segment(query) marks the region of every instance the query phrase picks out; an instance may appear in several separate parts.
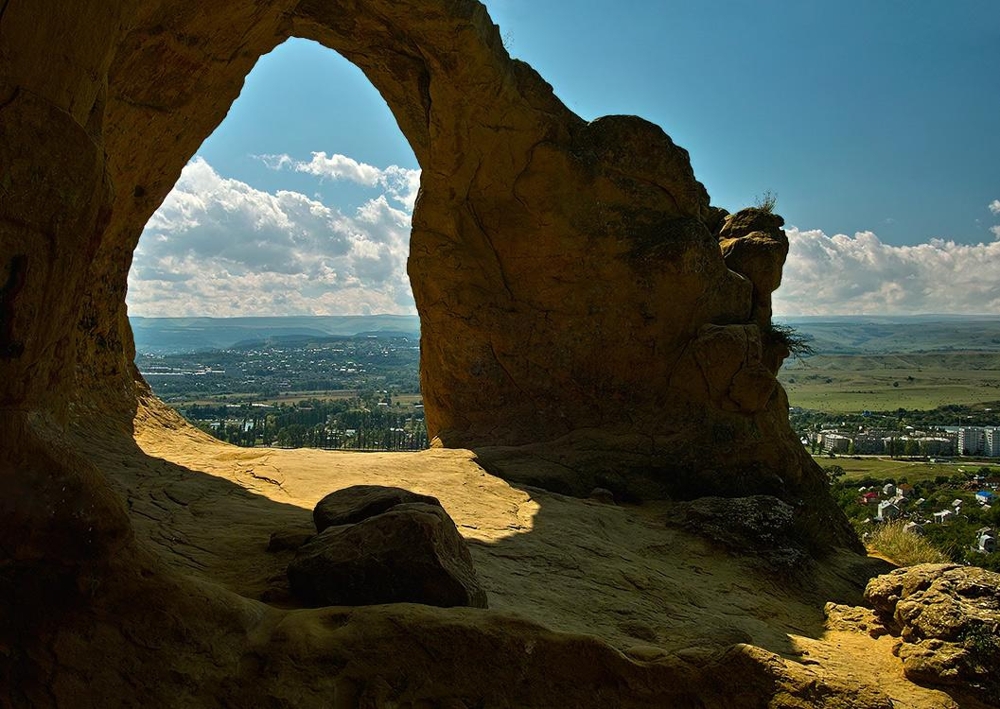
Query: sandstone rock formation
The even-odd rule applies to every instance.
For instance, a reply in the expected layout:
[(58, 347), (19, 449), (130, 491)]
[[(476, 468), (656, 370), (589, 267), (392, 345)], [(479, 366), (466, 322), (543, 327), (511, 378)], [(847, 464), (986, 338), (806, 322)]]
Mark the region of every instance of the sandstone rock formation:
[(782, 266), (788, 253), (788, 240), (782, 228), (784, 224), (782, 217), (761, 209), (745, 209), (735, 214), (726, 216), (718, 234), (719, 241), (726, 264), (730, 269), (747, 277), (753, 286), (753, 304), (751, 310), (751, 319), (766, 333), (771, 324), (771, 294), (780, 286)]
[(1000, 703), (1000, 679), (996, 676), (1000, 663), (1000, 575), (980, 568), (941, 564), (925, 564), (897, 570), (872, 580), (866, 588), (865, 598), (876, 610), (886, 626), (902, 639), (897, 651), (907, 677), (919, 682), (976, 687), (985, 699)]
[(267, 552), (295, 551), (315, 537), (312, 532), (292, 530), (279, 530), (271, 534), (268, 541)]
[[(539, 444), (560, 452), (572, 489), (585, 496), (596, 474), (644, 475), (672, 495), (774, 493), (814, 520), (817, 545), (853, 544), (853, 536), (826, 499), (821, 474), (803, 452), (785, 422), (785, 399), (773, 375), (786, 351), (767, 337), (771, 298), (787, 248), (779, 217), (751, 209), (730, 216), (712, 207), (684, 152), (658, 127), (636, 117), (610, 116), (587, 123), (569, 111), (530, 67), (509, 57), (483, 7), (476, 2), (231, 0), (196, 9), (175, 0), (79, 6), (73, 13), (19, 0), (5, 2), (0, 31), (0, 158), (4, 165), (2, 305), (3, 311), (0, 405), (19, 411), (116, 413), (125, 429), (143, 383), (137, 381), (124, 302), (128, 265), (142, 229), (202, 140), (221, 121), (257, 58), (291, 35), (314, 39), (356, 62), (386, 99), (422, 168), (421, 193), (414, 213), (409, 270), (422, 326), (422, 385), (429, 431), (446, 446), (474, 446), (505, 475), (497, 447)], [(39, 60), (40, 47), (64, 45), (66, 50)], [(578, 457), (580, 446), (606, 454)]]
[[(658, 127), (635, 117), (613, 116), (587, 122), (572, 114), (529, 66), (509, 57), (483, 6), (473, 0), (116, 0), (2, 0), (0, 7), (0, 556), (0, 680), (15, 705), (246, 704), (251, 699), (277, 706), (451, 701), (453, 705), (580, 705), (610, 697), (619, 705), (741, 706), (731, 693), (746, 689), (746, 705), (888, 706), (877, 691), (861, 688), (866, 703), (849, 704), (851, 681), (822, 684), (763, 650), (733, 646), (694, 666), (641, 649), (628, 658), (595, 641), (438, 610), (407, 615), (444, 654), (418, 653), (396, 609), (287, 613), (261, 605), (237, 580), (260, 574), (251, 563), (217, 567), (216, 536), (204, 532), (203, 499), (224, 500), (236, 489), (241, 504), (264, 514), (235, 516), (242, 531), (303, 508), (273, 499), (229, 467), (220, 493), (209, 462), (153, 460), (132, 439), (140, 429), (154, 441), (176, 438), (223, 461), (255, 453), (220, 453), (154, 401), (135, 369), (125, 302), (128, 268), (143, 227), (205, 137), (220, 123), (257, 59), (290, 36), (314, 39), (356, 63), (385, 98), (423, 168), (408, 267), (421, 320), (422, 385), (429, 429), (445, 447), (473, 446), (485, 466), (511, 479), (532, 479), (584, 496), (597, 485), (617, 498), (773, 495), (791, 506), (802, 544), (817, 554), (860, 545), (827, 494), (825, 479), (788, 428), (786, 396), (773, 377), (787, 350), (769, 334), (769, 302), (785, 253), (779, 218), (752, 211), (729, 216), (711, 205), (684, 152)], [(432, 687), (413, 687), (399, 680), (445, 666), (447, 677)], [(484, 679), (502, 656), (511, 672)], [(468, 480), (493, 480), (478, 468)], [(583, 683), (578, 667), (596, 668)], [(637, 592), (647, 582), (630, 571)], [(172, 492), (158, 474), (175, 476)]]
[[(160, 402), (145, 398), (137, 412), (135, 438), (96, 436), (89, 430), (70, 431), (58, 456), (30, 450), (41, 482), (67, 450), (76, 453), (75, 466), (106, 475), (136, 538), (108, 536), (119, 520), (109, 507), (100, 512), (108, 524), (72, 545), (63, 536), (67, 556), (43, 558), (42, 534), (1, 538), (18, 558), (0, 566), (0, 695), (16, 707), (196, 706), (351, 707), (359, 706), (550, 707), (822, 707), (952, 709), (959, 706), (947, 693), (905, 682), (889, 638), (824, 630), (820, 610), (827, 600), (858, 606), (870, 559), (842, 551), (802, 569), (789, 584), (761, 570), (752, 555), (720, 554), (700, 536), (662, 523), (672, 503), (614, 506), (511, 485), (479, 468), (471, 451), (434, 449), (414, 454), (232, 448), (184, 425)], [(442, 500), (467, 540), (483, 587), (490, 595), (490, 610), (395, 604), (354, 608), (304, 609), (288, 600), (285, 568), (296, 552), (264, 548), (276, 528), (309, 533), (313, 506), (330, 491), (362, 484), (402, 487)], [(82, 521), (94, 497), (81, 497), (78, 512)], [(110, 555), (95, 556), (93, 540)]]
[(487, 597), (477, 578), (469, 552), (453, 521), (440, 506), (419, 502), (407, 502), (395, 505), (383, 512), (376, 512), (354, 523), (326, 527), (314, 538), (299, 548), (288, 570), (291, 591), (296, 597), (312, 606), (361, 605), (410, 602), (444, 607), (465, 606), (487, 608)]

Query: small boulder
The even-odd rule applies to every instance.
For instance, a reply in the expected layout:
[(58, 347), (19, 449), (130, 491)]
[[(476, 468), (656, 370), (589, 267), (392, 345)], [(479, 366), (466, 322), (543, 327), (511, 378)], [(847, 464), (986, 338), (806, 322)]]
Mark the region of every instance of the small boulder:
[(613, 493), (608, 489), (601, 487), (596, 487), (590, 492), (589, 499), (602, 504), (611, 505), (615, 505), (615, 498)]
[(871, 609), (828, 602), (824, 608), (824, 614), (826, 618), (825, 627), (829, 630), (865, 633), (874, 639), (888, 634), (888, 630)]
[(381, 514), (398, 505), (412, 503), (421, 503), (441, 507), (440, 502), (432, 496), (422, 495), (402, 488), (373, 485), (356, 485), (330, 493), (317, 503), (314, 509), (313, 517), (317, 532), (322, 532), (329, 527), (356, 523), (373, 516)]
[(741, 238), (755, 232), (763, 232), (777, 235), (784, 225), (784, 220), (781, 216), (760, 208), (749, 207), (732, 214), (726, 214), (720, 220), (716, 214), (715, 220), (722, 223), (717, 232), (717, 238), (721, 241), (727, 239)]
[(403, 503), (354, 524), (327, 527), (312, 540), (301, 547), (287, 570), (292, 594), (309, 605), (363, 605), (408, 602), (445, 607), (460, 606), (487, 607), (487, 597), (476, 576), (471, 555), (453, 521), (439, 505), (423, 503)]

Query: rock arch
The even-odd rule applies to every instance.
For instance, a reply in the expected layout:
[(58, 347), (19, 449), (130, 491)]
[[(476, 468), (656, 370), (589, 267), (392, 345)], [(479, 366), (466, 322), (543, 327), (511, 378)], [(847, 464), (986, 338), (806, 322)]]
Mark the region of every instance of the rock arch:
[(568, 111), (531, 67), (510, 59), (483, 7), (474, 0), (118, 0), (0, 0), (0, 647), (0, 693), (17, 704), (169, 703), (295, 706), (447, 702), (582, 705), (610, 696), (624, 706), (729, 706), (736, 696), (758, 704), (783, 695), (815, 698), (815, 674), (796, 678), (778, 656), (739, 642), (724, 653), (660, 657), (641, 645), (632, 659), (594, 637), (556, 633), (518, 618), (387, 607), (284, 612), (173, 570), (136, 535), (120, 489), (104, 471), (143, 458), (132, 439), (133, 418), (160, 419), (164, 437), (177, 422), (157, 408), (135, 369), (124, 296), (131, 255), (146, 222), (201, 142), (223, 118), (257, 58), (291, 35), (317, 40), (359, 65), (385, 97), (424, 170), (415, 214), (409, 268), (422, 321), (423, 383), (429, 424), (445, 446), (471, 446), (502, 474), (586, 492), (597, 481), (629, 492), (680, 495), (771, 493), (794, 505), (798, 533), (817, 551), (858, 544), (827, 492), (823, 473), (803, 452), (788, 425), (785, 395), (773, 377), (787, 351), (770, 328), (770, 300), (787, 247), (778, 217), (752, 210), (730, 216), (712, 207), (684, 152), (657, 127), (632, 116), (586, 122)]
[(130, 259), (143, 227), (204, 138), (221, 122), (255, 60), (291, 35), (316, 40), (357, 64), (386, 99), (422, 168), (422, 190), (414, 213), (409, 271), (422, 324), (422, 378), (429, 429), (446, 446), (472, 446), (505, 474), (553, 482), (576, 492), (602, 480), (677, 495), (771, 493), (800, 505), (801, 519), (817, 542), (851, 544), (853, 537), (826, 495), (822, 473), (804, 454), (787, 425), (787, 404), (774, 376), (787, 351), (770, 334), (770, 300), (787, 248), (779, 218), (747, 212), (731, 217), (712, 206), (687, 157), (660, 128), (636, 117), (612, 116), (587, 123), (569, 111), (531, 67), (509, 57), (484, 7), (474, 0), (227, 0), (217, 3), (80, 1), (69, 10), (54, 1), (7, 0), (0, 8), (0, 161), (6, 167), (1, 183), (0, 400), (9, 442), (36, 437), (40, 420), (61, 425), (91, 412), (127, 431), (142, 385), (135, 370), (124, 297)]

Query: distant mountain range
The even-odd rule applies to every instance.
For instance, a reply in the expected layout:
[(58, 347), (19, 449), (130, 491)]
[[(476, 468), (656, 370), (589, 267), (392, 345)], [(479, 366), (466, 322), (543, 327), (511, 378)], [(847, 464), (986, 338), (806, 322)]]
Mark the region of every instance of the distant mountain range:
[[(167, 354), (229, 348), (268, 340), (289, 342), (334, 336), (419, 336), (419, 318), (414, 315), (373, 315), (369, 316), (307, 316), (216, 318), (201, 317), (187, 318), (130, 318), (138, 352), (154, 354)], [(984, 316), (923, 315), (919, 316), (828, 316), (775, 318), (776, 322), (791, 326), (806, 338), (817, 354), (866, 354), (974, 351), (1000, 352), (1000, 317)]]
[(418, 316), (382, 315), (366, 316), (307, 316), (216, 318), (203, 317), (181, 318), (158, 318), (130, 317), (138, 353), (171, 354), (216, 349), (225, 349), (268, 340), (293, 341), (334, 336), (419, 336), (419, 320)]

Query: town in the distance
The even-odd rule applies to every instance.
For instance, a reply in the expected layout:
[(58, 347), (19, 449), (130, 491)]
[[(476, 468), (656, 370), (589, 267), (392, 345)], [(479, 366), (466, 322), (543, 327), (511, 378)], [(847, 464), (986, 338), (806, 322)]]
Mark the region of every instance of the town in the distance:
[[(140, 320), (136, 331), (137, 367), (156, 394), (193, 424), (221, 440), (241, 446), (309, 447), (358, 450), (419, 450), (429, 446), (419, 390), (419, 327), (415, 318), (378, 316), (371, 318), (251, 318), (215, 321), (206, 318)], [(212, 346), (198, 347), (203, 339)]]
[[(833, 495), (871, 548), (884, 545), (888, 556), (969, 563), (999, 570), (1000, 488), (1000, 324), (989, 318), (927, 316), (912, 318), (802, 318), (786, 322), (809, 347), (786, 362), (779, 376), (790, 400), (790, 423), (807, 449), (828, 474)], [(310, 447), (351, 450), (414, 451), (429, 446), (419, 385), (419, 320), (414, 316), (375, 315), (346, 317), (210, 318), (133, 318), (138, 368), (155, 393), (195, 425), (219, 439), (240, 446)]]

